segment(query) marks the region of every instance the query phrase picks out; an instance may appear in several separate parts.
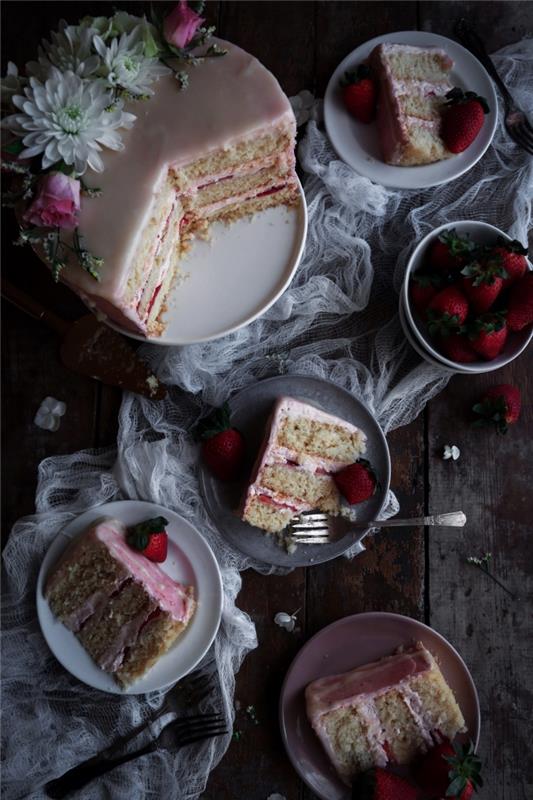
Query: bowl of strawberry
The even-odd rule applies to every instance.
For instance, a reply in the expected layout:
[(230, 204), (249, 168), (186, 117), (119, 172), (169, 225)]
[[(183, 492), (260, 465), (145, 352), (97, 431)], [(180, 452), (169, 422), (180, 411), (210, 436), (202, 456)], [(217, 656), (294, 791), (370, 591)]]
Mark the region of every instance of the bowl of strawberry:
[(528, 259), (526, 247), (489, 223), (474, 221), (457, 221), (440, 227), (430, 233), (417, 245), (408, 263), (401, 294), (400, 318), (407, 337), (415, 349), (429, 362), (462, 373), (482, 373), (495, 370), (512, 361), (527, 347), (533, 335), (533, 268)]

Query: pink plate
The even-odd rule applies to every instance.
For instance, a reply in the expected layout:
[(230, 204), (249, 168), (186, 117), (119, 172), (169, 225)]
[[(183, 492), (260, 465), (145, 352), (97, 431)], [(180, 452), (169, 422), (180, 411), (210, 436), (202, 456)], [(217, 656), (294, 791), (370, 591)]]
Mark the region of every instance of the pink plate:
[(472, 739), (477, 749), (480, 730), (480, 712), (478, 695), (471, 676), (464, 662), (457, 652), (441, 635), (422, 623), (408, 617), (390, 613), (372, 612), (358, 614), (341, 619), (326, 627), (309, 640), (296, 656), (285, 678), (280, 697), (280, 723), (283, 740), (291, 762), (301, 777), (321, 800), (350, 800), (351, 792), (338, 778), (307, 719), (304, 696), (305, 687), (313, 680), (349, 670), (391, 654), (400, 646), (422, 642), (437, 659), (444, 676), (454, 693), (463, 713), (468, 730), (465, 739)]

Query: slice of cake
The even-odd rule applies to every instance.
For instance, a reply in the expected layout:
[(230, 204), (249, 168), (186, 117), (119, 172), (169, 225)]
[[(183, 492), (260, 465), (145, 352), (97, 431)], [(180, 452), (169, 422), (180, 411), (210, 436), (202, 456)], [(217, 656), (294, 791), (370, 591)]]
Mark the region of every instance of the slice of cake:
[(374, 766), (384, 767), (389, 763), (406, 764), (412, 761), (416, 755), (429, 749), (443, 736), (451, 740), (459, 733), (466, 730), (463, 715), (433, 656), (422, 644), (418, 643), (415, 647), (342, 674), (316, 680), (307, 686), (305, 694), (308, 719), (342, 780), (350, 785), (355, 775)]
[(398, 166), (429, 164), (452, 156), (441, 139), (441, 110), (447, 93), (452, 87), (448, 76), (454, 63), (443, 49), (429, 48), (384, 43), (377, 46), (371, 53), (370, 62), (379, 84), (377, 124), (383, 158), (386, 163)]
[(153, 85), (154, 95), (144, 102), (127, 102), (125, 109), (137, 116), (134, 126), (122, 132), (124, 151), (102, 150), (103, 173), (87, 171), (83, 178), (88, 187), (101, 189), (99, 197), (82, 197), (78, 231), (85, 249), (103, 259), (98, 282), (73, 261), (59, 275), (89, 306), (128, 329), (143, 334), (160, 335), (164, 327), (161, 317), (170, 290), (180, 274), (180, 259), (195, 233), (205, 236), (210, 224), (219, 221), (230, 222), (273, 206), (297, 204), (299, 196), (294, 153), (296, 126), (293, 111), (277, 80), (258, 60), (233, 44), (213, 38), (209, 41), (228, 51), (223, 57), (207, 59), (195, 67), (184, 66), (183, 72), (188, 74), (188, 87), (181, 91), (174, 75), (164, 75)]
[(195, 608), (194, 592), (192, 586), (185, 586), (171, 579), (159, 566), (128, 545), (125, 538), (126, 529), (122, 522), (113, 519), (99, 522), (93, 525), (71, 543), (48, 577), (45, 589), (45, 595), (52, 611), (67, 628), (75, 633), (84, 647), (101, 669), (112, 674), (119, 684), (125, 687), (144, 675), (169, 648), (190, 622)]
[(305, 510), (318, 510), (334, 514), (340, 512), (341, 498), (332, 476), (346, 466), (355, 462), (365, 450), (366, 438), (362, 431), (355, 426), (314, 406), (289, 397), (281, 397), (276, 403), (267, 427), (266, 436), (257, 458), (243, 504), (242, 519), (252, 525), (272, 533), (280, 532), (287, 526), (292, 516)]

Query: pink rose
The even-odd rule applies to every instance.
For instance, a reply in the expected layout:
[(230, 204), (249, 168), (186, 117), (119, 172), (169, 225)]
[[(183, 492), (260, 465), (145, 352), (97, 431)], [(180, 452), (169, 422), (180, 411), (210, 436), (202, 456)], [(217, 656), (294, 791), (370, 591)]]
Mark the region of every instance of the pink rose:
[(164, 19), (163, 30), (166, 41), (178, 48), (183, 48), (187, 46), (193, 38), (197, 30), (205, 20), (188, 6), (187, 0), (181, 0), (170, 14)]
[(80, 182), (60, 172), (52, 172), (42, 177), (38, 192), (32, 203), (24, 214), (24, 220), (36, 226), (43, 227), (58, 227), (72, 230), (78, 226), (78, 214), (80, 207)]

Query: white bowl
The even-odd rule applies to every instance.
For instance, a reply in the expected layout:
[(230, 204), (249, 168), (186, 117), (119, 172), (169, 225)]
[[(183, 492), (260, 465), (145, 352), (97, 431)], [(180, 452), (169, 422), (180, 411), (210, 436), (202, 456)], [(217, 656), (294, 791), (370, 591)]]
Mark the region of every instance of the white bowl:
[[(417, 352), (429, 362), (457, 372), (468, 374), (478, 374), (496, 370), (511, 362), (523, 352), (533, 337), (533, 328), (529, 327), (517, 333), (510, 332), (503, 351), (494, 359), (490, 361), (481, 360), (470, 363), (460, 363), (452, 361), (435, 349), (423, 320), (411, 308), (409, 294), (409, 284), (411, 275), (423, 267), (428, 249), (437, 237), (445, 231), (453, 229), (460, 235), (467, 236), (477, 243), (484, 244), (493, 244), (499, 235), (510, 241), (511, 237), (493, 225), (478, 221), (463, 220), (445, 224), (435, 229), (419, 242), (408, 261), (401, 292), (401, 307), (400, 320), (407, 338)], [(529, 269), (533, 269), (531, 262), (528, 261)]]

